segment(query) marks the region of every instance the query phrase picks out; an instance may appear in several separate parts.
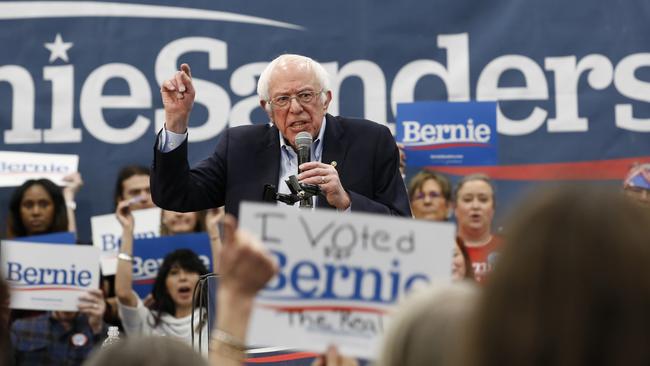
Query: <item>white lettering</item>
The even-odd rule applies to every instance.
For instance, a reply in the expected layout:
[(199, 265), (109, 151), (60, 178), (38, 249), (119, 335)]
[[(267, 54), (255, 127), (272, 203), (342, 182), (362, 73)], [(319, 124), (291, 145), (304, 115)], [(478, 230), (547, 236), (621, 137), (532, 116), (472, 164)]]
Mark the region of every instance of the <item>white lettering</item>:
[[(548, 100), (548, 89), (545, 77), (540, 67), (530, 58), (518, 55), (508, 55), (496, 58), (487, 65), (480, 75), (477, 84), (477, 101), (497, 101), (502, 100), (506, 101), (519, 100)], [(523, 135), (531, 133), (539, 128), (545, 122), (547, 111), (539, 107), (535, 107), (532, 113), (526, 118), (519, 120), (514, 120), (505, 116), (499, 106), (497, 110), (497, 132), (508, 135)], [(525, 81), (525, 87), (499, 87), (499, 79), (506, 70), (516, 70), (521, 72)]]
[[(150, 124), (150, 119), (138, 114), (128, 128), (115, 128), (110, 126), (103, 116), (103, 109), (108, 108), (126, 109), (141, 108), (150, 108), (152, 104), (151, 97), (151, 90), (144, 75), (136, 68), (128, 64), (110, 63), (102, 66), (93, 71), (86, 80), (82, 88), (80, 100), (80, 108), (81, 118), (89, 133), (99, 140), (114, 144), (123, 144), (135, 141), (145, 133)], [(132, 94), (124, 96), (109, 96), (103, 95), (103, 89), (107, 82), (114, 78), (120, 78), (126, 81)]]
[(448, 99), (450, 101), (470, 101), (469, 65), (469, 38), (467, 33), (453, 35), (440, 35), (437, 37), (438, 47), (447, 49), (447, 68), (438, 62), (431, 60), (417, 60), (409, 63), (400, 69), (395, 77), (391, 91), (392, 101), (392, 108), (393, 114), (397, 114), (397, 104), (413, 102), (415, 87), (417, 83), (423, 76), (428, 75), (438, 76), (446, 84)]
[[(209, 70), (225, 70), (227, 66), (227, 44), (220, 40), (203, 37), (188, 37), (173, 41), (163, 48), (157, 56), (155, 69), (156, 79), (159, 85), (175, 73), (180, 56), (190, 52), (204, 52), (208, 53)], [(198, 142), (208, 140), (216, 136), (226, 125), (231, 104), (230, 99), (225, 90), (216, 84), (197, 78), (193, 76), (193, 87), (201, 92), (196, 94), (195, 102), (204, 106), (207, 110), (207, 120), (200, 127), (188, 127), (188, 142)], [(162, 128), (165, 118), (164, 109), (158, 109), (155, 114), (156, 132)]]
[(52, 81), (52, 119), (51, 128), (43, 131), (44, 143), (57, 143), (82, 142), (82, 130), (73, 127), (74, 107), (74, 69), (72, 65), (64, 65), (62, 66), (48, 66), (43, 68), (44, 79)]
[(584, 72), (589, 71), (588, 78), (589, 85), (593, 88), (598, 89), (603, 89), (612, 83), (613, 75), (613, 67), (610, 61), (604, 56), (595, 54), (584, 57), (576, 66), (576, 57), (572, 56), (551, 58), (545, 58), (545, 68), (554, 72), (556, 117), (548, 119), (547, 128), (549, 132), (581, 132), (588, 131), (588, 118), (579, 118), (578, 103), (578, 84), (581, 76)]
[(12, 104), (11, 129), (4, 132), (4, 142), (7, 144), (17, 144), (38, 143), (42, 143), (41, 130), (34, 128), (35, 92), (34, 82), (32, 76), (25, 68), (14, 65), (0, 66), (0, 81), (7, 81), (11, 85), (13, 93)]
[(230, 82), (230, 86), (233, 92), (240, 96), (250, 96), (235, 104), (230, 112), (229, 123), (231, 127), (243, 125), (249, 125), (253, 123), (251, 119), (251, 113), (260, 106), (259, 99), (256, 92), (257, 84), (257, 78), (268, 64), (264, 62), (258, 62), (242, 66), (233, 72)]
[[(639, 80), (635, 76), (636, 70), (643, 67), (650, 67), (650, 53), (641, 53), (628, 56), (622, 59), (616, 67), (615, 71), (614, 82), (616, 87), (622, 95), (634, 100), (646, 102), (650, 102), (650, 83)], [(615, 107), (615, 119), (617, 127), (631, 131), (640, 132), (650, 132), (650, 118), (635, 118), (631, 104), (617, 104)]]

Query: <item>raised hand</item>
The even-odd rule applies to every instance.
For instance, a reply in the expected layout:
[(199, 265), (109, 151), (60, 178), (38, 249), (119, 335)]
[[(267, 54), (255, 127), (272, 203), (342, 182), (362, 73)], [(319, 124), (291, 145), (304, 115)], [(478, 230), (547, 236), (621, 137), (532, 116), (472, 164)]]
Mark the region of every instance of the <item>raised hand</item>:
[(74, 202), (76, 194), (80, 189), (83, 185), (83, 181), (80, 172), (74, 172), (63, 177), (63, 181), (66, 182), (66, 186), (63, 189), (64, 198), (68, 201)]
[(195, 96), (195, 90), (193, 86), (190, 66), (185, 63), (181, 65), (180, 70), (175, 73), (173, 77), (163, 82), (161, 89), (161, 95), (165, 111), (165, 128), (172, 132), (179, 133), (185, 133), (189, 122), (189, 116), (192, 109)]
[(116, 214), (116, 217), (122, 226), (125, 231), (132, 232), (134, 228), (134, 218), (131, 211), (131, 205), (135, 203), (133, 199), (126, 199), (128, 200), (123, 200), (118, 203), (115, 214)]
[(206, 211), (205, 220), (205, 226), (208, 233), (211, 239), (220, 237), (219, 227), (219, 223), (223, 218), (225, 214), (225, 211), (223, 207), (217, 208), (211, 208)]
[(224, 242), (219, 261), (219, 265), (221, 277), (220, 289), (227, 291), (232, 295), (252, 299), (278, 271), (278, 266), (263, 246), (260, 241), (246, 231), (238, 230), (236, 220), (233, 216), (227, 214), (224, 220)]

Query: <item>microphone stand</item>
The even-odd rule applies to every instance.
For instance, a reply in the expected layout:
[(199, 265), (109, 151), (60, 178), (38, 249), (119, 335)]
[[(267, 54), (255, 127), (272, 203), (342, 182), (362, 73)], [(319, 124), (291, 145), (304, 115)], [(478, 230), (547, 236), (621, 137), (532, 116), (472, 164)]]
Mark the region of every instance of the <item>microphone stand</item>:
[[(303, 184), (300, 183), (295, 175), (291, 175), (285, 182), (292, 194), (286, 194), (278, 193), (276, 187), (270, 184), (265, 184), (264, 191), (263, 201), (268, 202), (275, 202), (277, 201), (286, 203), (288, 205), (293, 205), (299, 201), (301, 202), (300, 207), (306, 207), (310, 208), (313, 207), (312, 197), (319, 195), (321, 192), (319, 185)], [(309, 206), (303, 206), (302, 202), (306, 200)]]

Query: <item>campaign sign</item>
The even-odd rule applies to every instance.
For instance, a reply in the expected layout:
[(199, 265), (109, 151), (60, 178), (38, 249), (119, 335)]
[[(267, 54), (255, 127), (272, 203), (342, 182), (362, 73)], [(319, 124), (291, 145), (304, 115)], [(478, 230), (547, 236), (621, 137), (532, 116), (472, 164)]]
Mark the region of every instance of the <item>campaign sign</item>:
[(451, 165), (497, 165), (497, 143), (496, 114), (497, 106), (495, 102), (417, 102), (398, 104), (397, 111), (396, 139), (403, 144), (408, 166)]
[(257, 297), (247, 343), (256, 346), (282, 346), (309, 351), (322, 352), (327, 344), (336, 344), (343, 354), (365, 358), (374, 358), (389, 320), (388, 312), (408, 292), (436, 280), (449, 280), (451, 275), (452, 250), (455, 244), (455, 226), (450, 223), (441, 223), (378, 215), (352, 213), (344, 214), (333, 211), (315, 211), (255, 203), (243, 203), (240, 212), (240, 226), (259, 236), (277, 260), (280, 272)]
[(79, 160), (79, 155), (63, 154), (54, 154), (36, 153), (18, 152), (0, 151), (0, 187), (14, 187), (19, 186), (27, 180), (32, 179), (46, 178), (61, 186), (67, 185), (62, 178), (72, 173), (77, 172)]
[(17, 238), (13, 238), (12, 241), (23, 242), (37, 243), (50, 244), (76, 244), (76, 239), (75, 234), (71, 232), (59, 232), (55, 233), (45, 234)]
[[(101, 253), (100, 262), (103, 275), (111, 275), (115, 274), (117, 263), (117, 253), (118, 255), (122, 234), (122, 227), (114, 213), (102, 215), (91, 217), (91, 225), (93, 245), (99, 248)], [(136, 210), (132, 212), (135, 221), (134, 234), (134, 239), (160, 237), (160, 232), (161, 208), (151, 208), (147, 209)]]
[(93, 246), (79, 245), (56, 245), (37, 243), (31, 243), (26, 246), (24, 242), (2, 241), (2, 250), (1, 261), (2, 275), (10, 285), (11, 296), (10, 307), (14, 309), (77, 311), (78, 297), (88, 289), (99, 288), (99, 250)]
[(190, 249), (196, 253), (205, 265), (209, 272), (212, 272), (211, 259), (212, 257), (209, 236), (205, 233), (193, 233), (189, 234), (180, 234), (169, 236), (139, 239), (134, 240), (133, 253), (133, 288), (141, 298), (146, 297), (151, 291), (154, 282), (164, 258), (167, 254), (177, 249), (185, 248)]

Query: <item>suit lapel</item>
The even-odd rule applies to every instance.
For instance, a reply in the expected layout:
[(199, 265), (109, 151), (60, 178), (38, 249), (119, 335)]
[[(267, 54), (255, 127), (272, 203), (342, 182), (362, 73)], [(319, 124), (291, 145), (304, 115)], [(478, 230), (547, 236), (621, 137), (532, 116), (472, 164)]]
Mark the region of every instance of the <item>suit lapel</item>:
[(271, 126), (267, 130), (257, 154), (258, 162), (249, 162), (250, 164), (254, 164), (259, 170), (259, 181), (262, 185), (267, 184), (277, 185), (279, 178), (279, 171), (280, 165), (279, 156), (280, 152), (279, 139), (279, 132), (275, 126)]
[[(327, 113), (326, 117), (327, 121), (324, 136), (323, 155), (322, 153), (321, 162), (325, 164), (330, 164), (335, 161), (342, 181), (345, 179), (340, 175), (342, 175), (348, 144), (347, 138), (344, 127), (337, 118), (336, 118)], [(326, 200), (322, 197), (318, 199), (317, 207), (329, 207)]]

